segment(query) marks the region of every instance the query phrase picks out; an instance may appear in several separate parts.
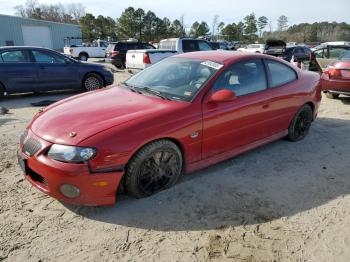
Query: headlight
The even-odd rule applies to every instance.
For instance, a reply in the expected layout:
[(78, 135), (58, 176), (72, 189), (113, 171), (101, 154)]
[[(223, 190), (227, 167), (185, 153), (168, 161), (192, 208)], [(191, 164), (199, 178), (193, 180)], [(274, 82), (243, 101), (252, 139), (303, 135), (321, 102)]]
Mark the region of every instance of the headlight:
[(52, 159), (63, 162), (68, 162), (77, 163), (86, 161), (91, 159), (95, 156), (97, 152), (96, 149), (87, 147), (80, 147), (61, 145), (56, 144), (52, 145), (48, 153), (48, 156)]

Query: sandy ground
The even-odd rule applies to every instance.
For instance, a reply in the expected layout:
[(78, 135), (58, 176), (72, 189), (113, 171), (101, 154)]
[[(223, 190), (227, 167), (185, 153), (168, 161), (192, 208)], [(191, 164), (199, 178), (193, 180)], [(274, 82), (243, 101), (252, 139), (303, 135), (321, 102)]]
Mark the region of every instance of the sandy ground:
[[(293, 143), (281, 140), (198, 172), (183, 177), (175, 187), (148, 198), (137, 200), (122, 195), (114, 207), (87, 207), (67, 206), (41, 193), (24, 180), (16, 161), (16, 151), (20, 134), (38, 108), (30, 106), (30, 102), (49, 99), (59, 99), (73, 94), (66, 93), (57, 95), (30, 95), (7, 98), (0, 103), (10, 109), (10, 113), (0, 117), (0, 260), (13, 261), (243, 261), (350, 261), (350, 138), (350, 98), (331, 100), (324, 98), (317, 121), (313, 125), (309, 136), (301, 142)], [(115, 74), (119, 82), (128, 75), (119, 72)]]

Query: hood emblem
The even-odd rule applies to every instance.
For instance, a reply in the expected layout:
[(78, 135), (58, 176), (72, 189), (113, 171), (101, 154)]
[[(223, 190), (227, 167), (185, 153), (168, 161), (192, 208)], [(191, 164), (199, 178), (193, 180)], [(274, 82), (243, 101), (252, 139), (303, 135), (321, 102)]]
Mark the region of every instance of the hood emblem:
[(69, 135), (69, 137), (73, 138), (74, 137), (78, 134), (75, 132), (70, 132)]

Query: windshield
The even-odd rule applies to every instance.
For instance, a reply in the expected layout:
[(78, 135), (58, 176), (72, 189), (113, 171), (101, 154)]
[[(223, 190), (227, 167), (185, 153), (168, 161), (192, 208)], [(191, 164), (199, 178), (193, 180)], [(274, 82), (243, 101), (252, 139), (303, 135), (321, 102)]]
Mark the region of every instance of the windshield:
[(155, 91), (169, 99), (191, 101), (203, 86), (223, 65), (215, 62), (197, 59), (177, 58), (168, 58), (144, 70), (128, 79), (125, 83), (128, 86), (145, 90), (146, 92), (150, 90), (154, 92)]

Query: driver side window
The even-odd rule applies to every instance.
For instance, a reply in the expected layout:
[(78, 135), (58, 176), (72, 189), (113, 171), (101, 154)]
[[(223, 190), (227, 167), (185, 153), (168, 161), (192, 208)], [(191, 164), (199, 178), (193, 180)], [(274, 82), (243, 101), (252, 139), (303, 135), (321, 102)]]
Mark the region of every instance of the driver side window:
[(235, 92), (236, 96), (241, 96), (246, 95), (257, 92), (267, 89), (267, 81), (264, 66), (261, 60), (250, 60), (239, 62), (234, 64), (219, 77), (214, 84), (212, 90), (213, 93), (223, 89), (227, 89)]

